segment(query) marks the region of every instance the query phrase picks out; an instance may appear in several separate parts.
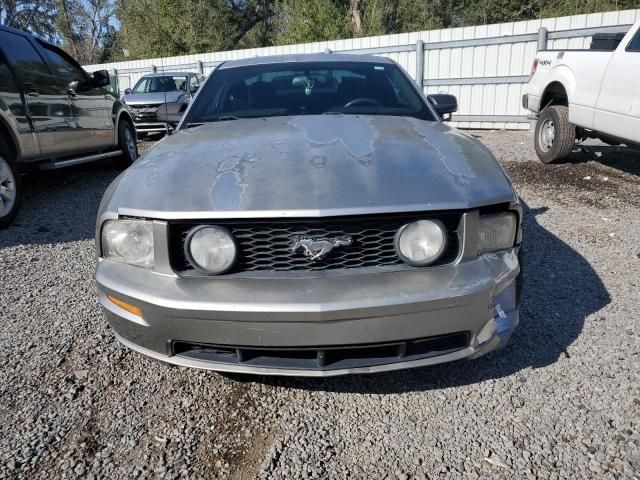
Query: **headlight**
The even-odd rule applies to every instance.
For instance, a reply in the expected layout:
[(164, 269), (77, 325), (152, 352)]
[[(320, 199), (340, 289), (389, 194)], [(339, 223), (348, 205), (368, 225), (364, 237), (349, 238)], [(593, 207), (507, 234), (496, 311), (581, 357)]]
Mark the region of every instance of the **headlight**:
[(154, 266), (154, 252), (153, 225), (151, 221), (143, 220), (110, 220), (105, 222), (102, 228), (102, 249), (103, 257), (113, 260), (137, 266), (146, 267), (150, 268)]
[(237, 254), (237, 250), (235, 241), (232, 235), (226, 228), (218, 226), (200, 226), (191, 230), (187, 237), (185, 244), (185, 254), (190, 263), (198, 270), (210, 275), (216, 275), (224, 273), (232, 267), (235, 262)]
[(516, 215), (512, 213), (503, 213), (499, 214), (480, 216), (479, 229), (478, 249), (479, 253), (483, 253), (506, 249), (514, 246), (517, 224)]
[(446, 247), (447, 241), (447, 234), (446, 229), (440, 221), (434, 220), (421, 220), (402, 226), (396, 235), (395, 245), (397, 254), (400, 258), (407, 263), (414, 266), (423, 266), (428, 265), (436, 261), (443, 253)]

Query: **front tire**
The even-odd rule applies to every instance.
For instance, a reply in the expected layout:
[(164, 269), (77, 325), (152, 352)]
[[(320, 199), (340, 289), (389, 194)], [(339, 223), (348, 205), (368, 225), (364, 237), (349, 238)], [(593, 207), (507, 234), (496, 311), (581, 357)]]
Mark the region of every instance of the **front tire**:
[(7, 154), (0, 150), (0, 229), (6, 228), (12, 223), (18, 212), (21, 200), (22, 192), (21, 178), (15, 167), (15, 164), (9, 160)]
[(127, 121), (122, 120), (118, 127), (118, 141), (122, 154), (114, 160), (115, 166), (119, 168), (128, 168), (138, 157), (138, 152), (135, 132), (131, 124)]
[(571, 152), (575, 145), (576, 135), (576, 127), (568, 121), (568, 107), (561, 105), (554, 105), (548, 107), (543, 110), (538, 119), (536, 126), (534, 140), (534, 144), (536, 152), (539, 158), (543, 163), (548, 164), (567, 157)]

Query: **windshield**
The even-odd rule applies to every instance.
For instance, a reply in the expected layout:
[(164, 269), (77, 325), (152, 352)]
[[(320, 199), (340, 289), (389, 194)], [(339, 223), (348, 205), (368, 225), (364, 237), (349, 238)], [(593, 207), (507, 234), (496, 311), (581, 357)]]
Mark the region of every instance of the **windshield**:
[(411, 116), (428, 120), (436, 120), (414, 88), (405, 74), (395, 64), (355, 61), (351, 62), (297, 62), (223, 68), (214, 72), (197, 97), (185, 120), (185, 125), (240, 118), (294, 115), (341, 114), (395, 115)]
[(188, 77), (184, 76), (155, 76), (151, 77), (142, 77), (131, 92), (135, 93), (155, 93), (169, 91), (187, 91)]

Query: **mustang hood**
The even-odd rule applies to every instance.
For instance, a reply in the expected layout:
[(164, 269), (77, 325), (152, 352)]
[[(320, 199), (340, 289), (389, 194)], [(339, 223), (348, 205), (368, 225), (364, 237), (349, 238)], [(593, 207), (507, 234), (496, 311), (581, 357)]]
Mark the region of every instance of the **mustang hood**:
[(515, 197), (511, 184), (492, 154), (479, 142), (442, 123), (423, 121), (411, 118), (390, 116), (320, 115), (222, 121), (180, 131), (157, 144), (117, 179), (108, 202), (108, 210), (123, 215), (137, 215), (155, 218), (206, 218), (266, 216), (291, 217), (469, 208), (493, 203), (514, 201)]

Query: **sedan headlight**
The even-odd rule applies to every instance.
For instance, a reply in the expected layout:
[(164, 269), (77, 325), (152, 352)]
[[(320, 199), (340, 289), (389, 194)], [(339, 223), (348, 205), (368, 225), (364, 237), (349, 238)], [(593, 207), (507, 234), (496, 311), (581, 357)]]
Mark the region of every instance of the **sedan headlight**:
[(103, 257), (132, 265), (150, 268), (154, 267), (154, 253), (153, 222), (145, 220), (109, 220), (104, 223), (102, 230), (101, 243)]
[(194, 268), (208, 275), (216, 275), (221, 274), (229, 270), (235, 262), (237, 254), (237, 249), (235, 239), (226, 228), (218, 226), (200, 226), (191, 230), (186, 239), (185, 244), (185, 255)]
[(434, 262), (439, 259), (445, 250), (447, 242), (447, 232), (445, 227), (439, 220), (420, 220), (405, 225), (397, 232), (395, 241), (396, 251), (399, 257), (408, 264), (415, 266), (425, 266)]
[(516, 215), (512, 213), (502, 213), (493, 215), (485, 215), (480, 217), (479, 226), (479, 230), (478, 249), (479, 253), (486, 253), (510, 248), (514, 246), (517, 227)]

